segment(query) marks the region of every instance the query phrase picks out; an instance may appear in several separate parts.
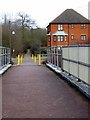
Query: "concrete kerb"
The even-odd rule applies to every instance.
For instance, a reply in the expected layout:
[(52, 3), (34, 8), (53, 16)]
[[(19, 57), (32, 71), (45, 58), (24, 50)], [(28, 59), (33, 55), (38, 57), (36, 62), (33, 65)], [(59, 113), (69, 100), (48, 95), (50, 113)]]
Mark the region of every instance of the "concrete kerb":
[(67, 73), (63, 72), (61, 72), (63, 71), (57, 68), (57, 67), (52, 64), (48, 63), (46, 63), (47, 68), (48, 67), (56, 73), (58, 74), (70, 83), (82, 93), (88, 98), (90, 99), (90, 86), (82, 82), (83, 81), (77, 82), (79, 81), (72, 76), (69, 76)]
[(12, 65), (13, 64), (8, 64), (8, 65), (4, 67), (4, 68), (0, 70), (0, 75), (1, 75), (7, 71)]

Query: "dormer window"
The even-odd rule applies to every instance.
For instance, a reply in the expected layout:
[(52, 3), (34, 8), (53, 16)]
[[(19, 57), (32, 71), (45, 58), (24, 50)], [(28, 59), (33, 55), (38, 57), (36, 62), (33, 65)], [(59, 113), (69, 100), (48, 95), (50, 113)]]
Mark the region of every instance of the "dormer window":
[(63, 30), (63, 25), (61, 24), (58, 25), (58, 30)]

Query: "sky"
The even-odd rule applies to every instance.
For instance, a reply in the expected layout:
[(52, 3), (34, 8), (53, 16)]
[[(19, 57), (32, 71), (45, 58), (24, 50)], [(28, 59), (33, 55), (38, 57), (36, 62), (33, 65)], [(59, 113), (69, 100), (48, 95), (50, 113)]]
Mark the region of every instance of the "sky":
[(71, 8), (75, 10), (81, 14), (85, 17), (88, 18), (88, 3), (90, 0), (1, 0), (0, 3), (0, 19), (3, 19), (2, 15), (7, 14), (10, 19), (12, 19), (16, 16), (18, 12), (23, 12), (29, 15), (30, 15), (30, 17), (36, 21), (37, 25), (38, 26), (42, 28), (46, 28), (47, 25), (54, 19), (64, 11), (64, 10), (69, 9)]

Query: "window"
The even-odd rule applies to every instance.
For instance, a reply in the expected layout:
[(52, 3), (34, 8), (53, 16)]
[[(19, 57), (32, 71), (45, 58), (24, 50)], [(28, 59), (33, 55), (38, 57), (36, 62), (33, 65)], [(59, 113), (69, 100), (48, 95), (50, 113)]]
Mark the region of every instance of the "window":
[(74, 35), (71, 35), (71, 39), (74, 40)]
[(64, 39), (64, 41), (67, 41), (67, 36), (65, 36)]
[(56, 35), (54, 35), (54, 41), (56, 41)]
[(49, 42), (51, 38), (49, 37), (51, 36), (48, 36), (48, 40)]
[(74, 24), (73, 25), (72, 23), (71, 28), (74, 28)]
[(63, 41), (64, 39), (64, 37), (62, 36), (58, 36), (58, 41)]
[(58, 41), (60, 41), (60, 36), (58, 36)]
[(86, 28), (86, 24), (81, 24), (81, 29), (85, 29)]
[(81, 35), (81, 40), (86, 40), (86, 35)]
[(58, 30), (63, 30), (63, 25), (61, 24), (59, 25), (58, 26)]

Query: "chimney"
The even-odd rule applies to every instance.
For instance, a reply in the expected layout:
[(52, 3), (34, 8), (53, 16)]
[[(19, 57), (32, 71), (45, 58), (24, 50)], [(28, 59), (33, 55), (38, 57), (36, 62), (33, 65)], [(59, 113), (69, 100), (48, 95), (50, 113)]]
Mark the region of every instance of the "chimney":
[(90, 21), (90, 0), (88, 3), (88, 18)]

